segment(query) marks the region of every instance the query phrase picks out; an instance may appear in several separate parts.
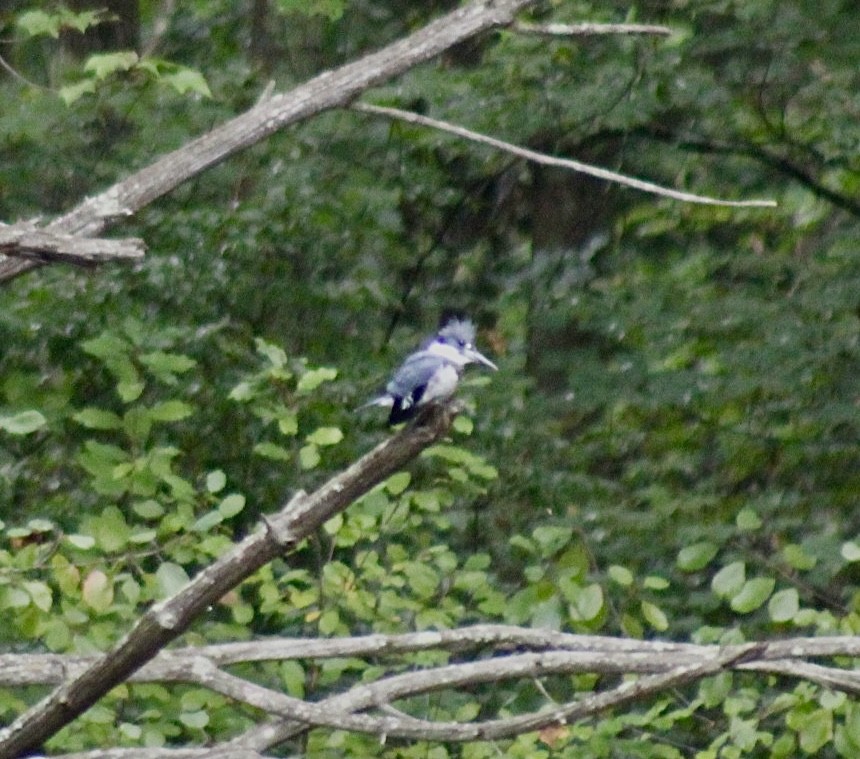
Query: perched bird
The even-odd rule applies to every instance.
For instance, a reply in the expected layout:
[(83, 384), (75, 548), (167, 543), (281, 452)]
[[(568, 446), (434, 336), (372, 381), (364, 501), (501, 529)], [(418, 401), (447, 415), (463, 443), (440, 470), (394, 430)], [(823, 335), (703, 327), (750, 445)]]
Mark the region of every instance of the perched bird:
[(465, 366), (471, 363), (481, 363), (496, 371), (498, 367), (474, 348), (475, 328), (470, 320), (453, 319), (440, 329), (435, 336), (424, 343), (419, 350), (408, 356), (387, 384), (385, 393), (365, 404), (391, 407), (388, 424), (393, 425), (411, 418), (424, 406), (432, 402), (446, 399), (454, 393)]

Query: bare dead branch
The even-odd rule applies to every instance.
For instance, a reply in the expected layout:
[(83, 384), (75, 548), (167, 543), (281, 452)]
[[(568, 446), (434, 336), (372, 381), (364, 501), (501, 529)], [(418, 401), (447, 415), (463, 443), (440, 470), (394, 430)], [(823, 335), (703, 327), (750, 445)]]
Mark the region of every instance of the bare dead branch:
[(537, 24), (519, 21), (512, 24), (512, 29), (517, 32), (534, 35), (556, 37), (607, 35), (628, 35), (639, 34), (669, 36), (674, 32), (671, 28), (659, 25), (633, 24), (623, 23), (614, 24), (608, 23), (584, 23), (568, 25), (555, 23), (551, 24)]
[(388, 714), (379, 717), (348, 713), (345, 701), (349, 698), (351, 710), (379, 706), (405, 696), (451, 686), (496, 681), (495, 666), (511, 663), (504, 676), (527, 677), (546, 675), (553, 654), (528, 654), (511, 656), (506, 660), (486, 660), (397, 675), (372, 683), (358, 685), (342, 696), (335, 696), (313, 705), (290, 703), (288, 707), (282, 696), (269, 702), (269, 712), (286, 707), (284, 716), (292, 721), (307, 722), (390, 737), (440, 741), (496, 740), (595, 715), (610, 708), (642, 699), (659, 692), (717, 673), (755, 654), (760, 644), (746, 644), (717, 651), (704, 659), (671, 668), (666, 672), (626, 681), (614, 689), (586, 696), (579, 700), (541, 712), (475, 723), (431, 722), (410, 716), (405, 718)]
[[(315, 726), (354, 730), (378, 735), (439, 740), (472, 740), (477, 729), (482, 737), (502, 738), (567, 720), (594, 716), (605, 708), (644, 698), (663, 689), (713, 674), (716, 668), (782, 675), (811, 681), (823, 687), (855, 694), (860, 693), (860, 672), (810, 663), (809, 657), (860, 656), (860, 640), (855, 636), (792, 639), (726, 647), (572, 634), (504, 625), (477, 625), (469, 628), (391, 635), (380, 634), (326, 640), (280, 639), (166, 650), (131, 676), (129, 682), (181, 682), (197, 684), (281, 718), (255, 728), (226, 745), (261, 752)], [(646, 675), (609, 691), (585, 695), (579, 700), (537, 713), (473, 724), (435, 723), (402, 713), (392, 705), (400, 699), (441, 689), (460, 688), (512, 679), (533, 679), (584, 672), (621, 675)], [(433, 649), (455, 652), (479, 649), (511, 653), (384, 677), (311, 704), (220, 670), (238, 662), (354, 656), (391, 656)], [(43, 655), (7, 655), (0, 658), (0, 685), (54, 684), (64, 678), (75, 678), (95, 661), (94, 657)], [(369, 710), (381, 710), (379, 715), (363, 713)]]
[[(557, 671), (622, 672), (653, 672), (651, 679), (643, 678), (634, 698), (621, 687), (614, 692), (595, 694), (567, 707), (567, 721), (595, 715), (606, 708), (626, 703), (678, 685), (687, 678), (696, 679), (712, 674), (710, 665), (697, 669), (703, 663), (722, 661), (721, 668), (759, 671), (806, 679), (826, 687), (854, 692), (860, 680), (860, 673), (784, 659), (778, 657), (856, 656), (860, 651), (860, 639), (853, 636), (837, 636), (825, 638), (800, 638), (727, 648), (614, 638), (605, 636), (586, 636), (498, 625), (479, 625), (474, 627), (440, 632), (447, 640), (439, 645), (455, 650), (467, 640), (478, 646), (494, 640), (501, 647), (533, 645), (540, 649), (552, 639), (552, 645), (567, 645), (582, 657), (583, 670), (575, 670), (576, 658), (543, 658), (541, 676)], [(319, 702), (326, 711), (356, 711), (419, 692), (411, 689), (428, 681), (417, 683), (411, 678), (422, 673), (407, 673), (365, 685)], [(275, 720), (250, 730), (233, 742), (262, 752), (303, 732), (308, 726), (292, 720)], [(431, 682), (440, 687), (464, 686), (461, 676), (470, 677), (481, 674), (480, 665), (451, 665), (435, 675)], [(392, 645), (429, 644), (429, 639), (415, 637), (435, 634), (418, 633), (401, 636), (367, 636), (342, 640), (351, 642), (376, 639), (376, 655), (388, 652)], [(516, 730), (523, 732), (552, 724), (552, 719), (541, 724), (527, 723), (529, 719), (546, 720), (545, 715), (524, 715)], [(445, 737), (432, 737), (428, 731), (421, 732), (428, 738), (442, 740), (472, 740), (453, 728)], [(484, 723), (492, 731), (510, 730), (509, 720)], [(505, 659), (493, 658), (489, 665), (502, 677)], [(377, 727), (393, 737), (397, 726), (381, 722)], [(513, 661), (513, 669), (528, 665), (528, 660)], [(499, 734), (485, 735), (481, 737), (505, 737)]]
[(58, 261), (79, 265), (91, 265), (117, 259), (129, 260), (143, 257), (145, 252), (145, 243), (137, 238), (115, 239), (81, 237), (39, 229), (31, 221), (12, 225), (0, 224), (0, 254), (12, 257), (21, 257), (43, 262)]
[(536, 163), (565, 168), (611, 182), (653, 194), (692, 203), (718, 206), (739, 207), (774, 207), (778, 204), (773, 200), (763, 199), (732, 201), (714, 198), (671, 189), (643, 180), (571, 159), (559, 158), (518, 146), (450, 123), (411, 112), (393, 108), (361, 103), (355, 103), (350, 106), (352, 110), (374, 115), (378, 115), (440, 130), (474, 142), (484, 144)]
[[(415, 32), (368, 56), (317, 76), (287, 93), (277, 94), (163, 157), (97, 195), (87, 199), (45, 228), (52, 232), (95, 237), (118, 219), (132, 215), (156, 199), (209, 168), (291, 124), (304, 120), (332, 108), (346, 105), (366, 90), (433, 58), (458, 43), (490, 29), (511, 24), (517, 12), (537, 2), (537, 0), (495, 0), (491, 3), (479, 0), (458, 8)], [(0, 283), (44, 263), (40, 261), (8, 258), (0, 261)]]
[(410, 426), (386, 440), (312, 494), (299, 493), (260, 529), (237, 544), (174, 595), (151, 608), (113, 650), (101, 656), (81, 674), (67, 682), (0, 732), (0, 759), (11, 759), (35, 748), (154, 657), (158, 651), (184, 631), (197, 615), (258, 569), (313, 532), (332, 516), (346, 508), (351, 502), (409, 462), (423, 450), (446, 434), (456, 413), (455, 406), (432, 406)]
[[(309, 659), (392, 656), (431, 650), (458, 652), (481, 650), (504, 652), (527, 649), (567, 655), (555, 662), (566, 670), (604, 674), (663, 672), (676, 666), (714, 656), (718, 646), (574, 634), (506, 625), (483, 624), (459, 629), (399, 634), (382, 634), (326, 639), (283, 638), (165, 650), (130, 677), (131, 682), (202, 682), (198, 676), (200, 666), (220, 668), (240, 663)], [(832, 636), (817, 638), (796, 638), (762, 643), (756, 659), (738, 663), (737, 669), (789, 675), (850, 692), (855, 691), (860, 683), (860, 672), (808, 664), (806, 659), (839, 656), (860, 657), (860, 638), (853, 636)], [(0, 686), (56, 685), (78, 676), (97, 661), (97, 656), (50, 654), (0, 654)], [(502, 668), (505, 659), (493, 659)]]
[(102, 749), (58, 755), (53, 759), (264, 759), (263, 755), (257, 751), (239, 746), (232, 746), (223, 748), (202, 747), (190, 748), (170, 748), (166, 747), (148, 748), (122, 748)]

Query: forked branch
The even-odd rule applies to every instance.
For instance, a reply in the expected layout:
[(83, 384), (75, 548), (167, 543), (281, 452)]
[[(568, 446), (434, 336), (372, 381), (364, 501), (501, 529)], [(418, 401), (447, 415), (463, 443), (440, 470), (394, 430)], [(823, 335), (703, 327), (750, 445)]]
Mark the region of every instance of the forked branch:
[[(607, 709), (643, 700), (685, 683), (728, 670), (766, 673), (808, 680), (823, 687), (857, 694), (860, 690), (860, 672), (812, 663), (807, 659), (860, 656), (860, 640), (853, 636), (801, 638), (726, 646), (665, 642), (584, 635), (502, 625), (478, 625), (460, 629), (388, 635), (381, 634), (324, 640), (278, 639), (167, 650), (132, 676), (129, 682), (180, 682), (196, 684), (263, 711), (274, 718), (221, 747), (261, 752), (315, 727), (352, 730), (387, 737), (444, 741), (493, 740), (598, 715)], [(462, 689), (514, 679), (537, 679), (579, 673), (628, 676), (607, 690), (584, 694), (563, 705), (548, 703), (543, 710), (479, 722), (438, 722), (405, 713), (394, 706), (401, 699), (444, 689)], [(363, 656), (378, 660), (428, 650), (467, 653), (475, 660), (404, 672), (357, 685), (318, 701), (303, 701), (224, 671), (222, 667), (242, 662)], [(87, 664), (87, 657), (34, 655), (0, 657), (0, 685), (28, 672), (27, 679), (16, 684), (54, 683), (66, 666), (72, 675)], [(128, 750), (127, 759), (144, 759), (146, 750)], [(199, 756), (195, 749), (184, 749), (176, 756)], [(2, 675), (7, 664), (14, 665), (7, 678)]]

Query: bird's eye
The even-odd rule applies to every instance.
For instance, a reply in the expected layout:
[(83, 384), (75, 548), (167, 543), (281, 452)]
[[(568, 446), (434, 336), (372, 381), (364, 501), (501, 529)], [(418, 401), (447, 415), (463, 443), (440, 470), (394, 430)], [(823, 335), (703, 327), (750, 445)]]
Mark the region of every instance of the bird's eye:
[(463, 340), (461, 338), (458, 342), (459, 347), (463, 348), (466, 347), (467, 343)]

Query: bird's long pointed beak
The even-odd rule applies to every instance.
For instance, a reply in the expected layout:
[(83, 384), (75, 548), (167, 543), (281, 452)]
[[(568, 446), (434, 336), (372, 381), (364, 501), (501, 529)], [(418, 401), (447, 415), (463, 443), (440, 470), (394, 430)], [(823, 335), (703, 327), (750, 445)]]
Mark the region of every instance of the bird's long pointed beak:
[(479, 352), (473, 348), (470, 348), (467, 353), (468, 357), (473, 361), (481, 363), (495, 371), (499, 368), (491, 361)]

